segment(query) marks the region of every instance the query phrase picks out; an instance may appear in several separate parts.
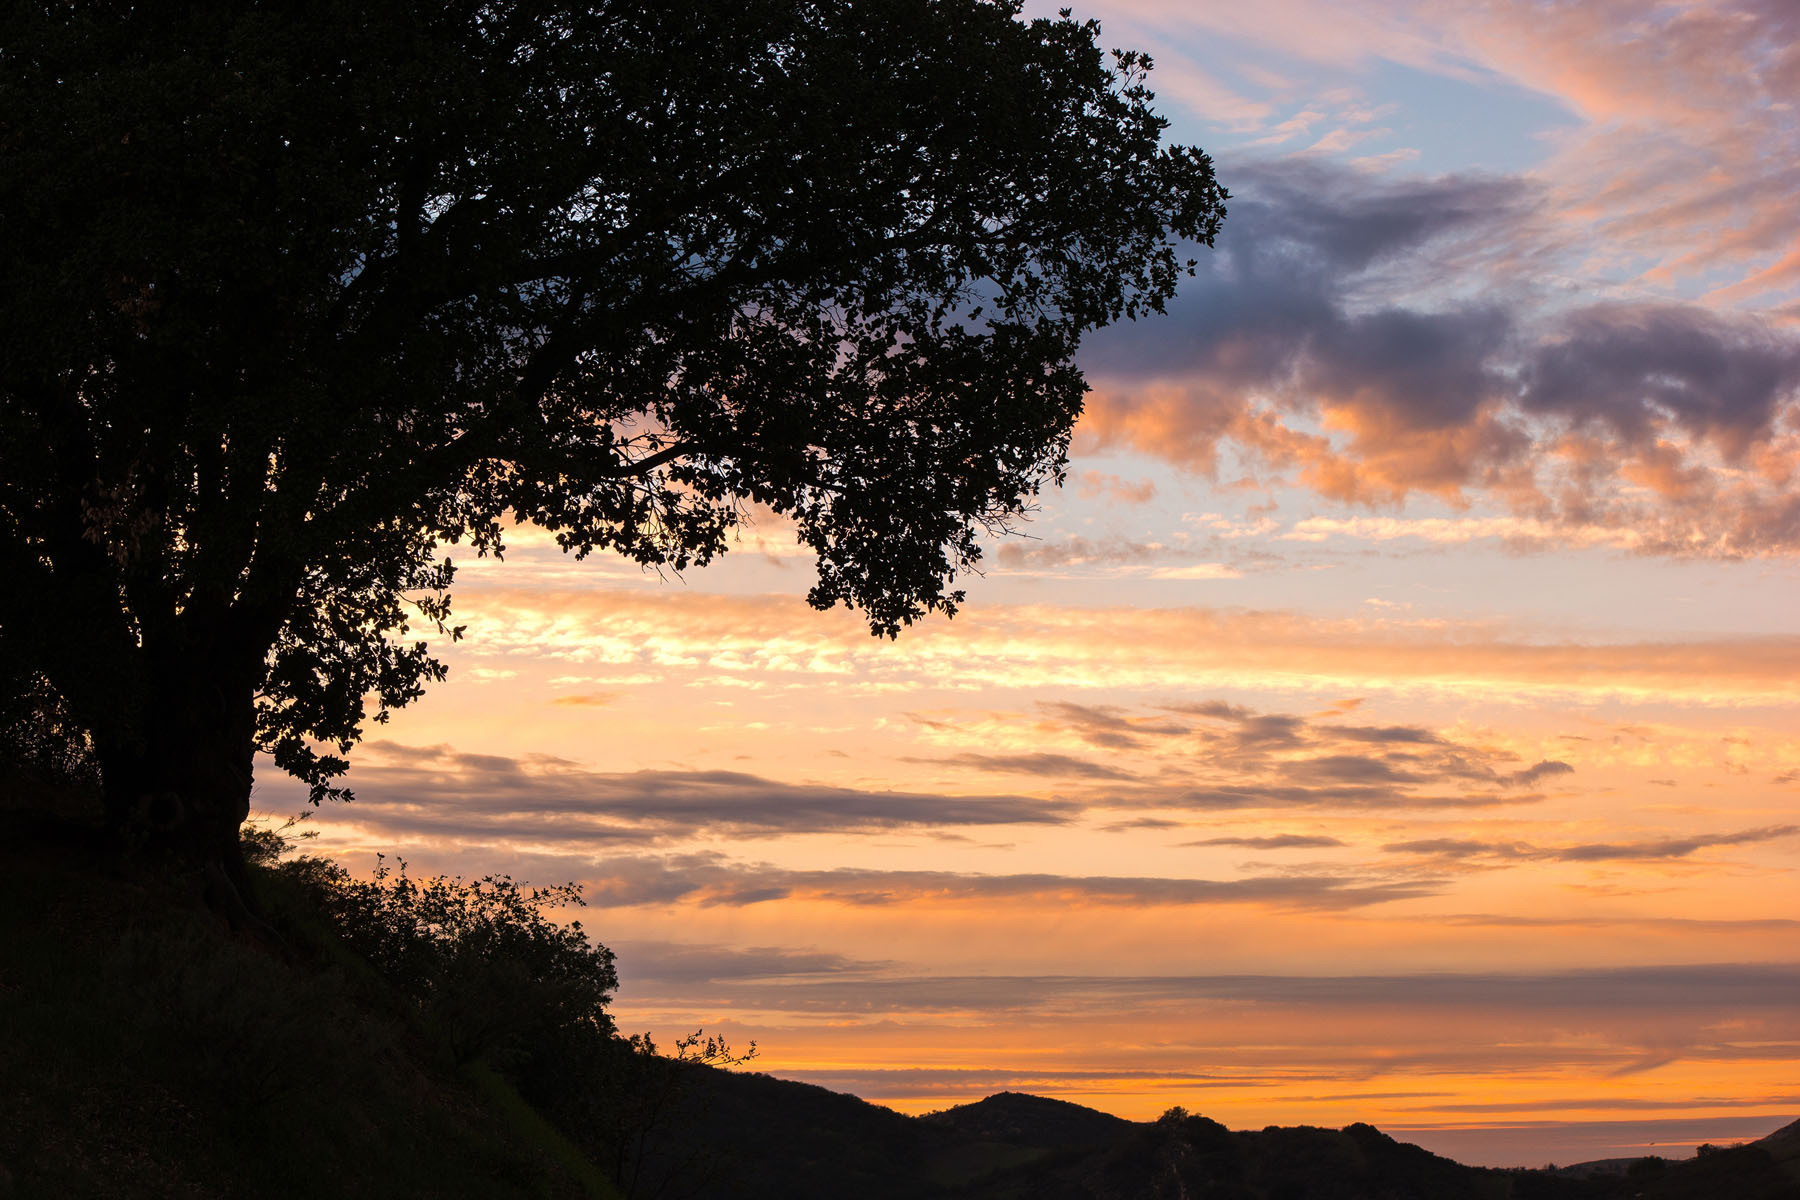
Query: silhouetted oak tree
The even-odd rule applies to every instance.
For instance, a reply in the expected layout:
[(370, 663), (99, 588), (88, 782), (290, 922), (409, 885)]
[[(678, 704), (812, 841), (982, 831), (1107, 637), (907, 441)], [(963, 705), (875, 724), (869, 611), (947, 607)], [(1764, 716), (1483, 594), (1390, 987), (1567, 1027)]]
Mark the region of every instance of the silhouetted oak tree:
[(449, 542), (498, 552), (504, 521), (535, 521), (578, 556), (600, 548), (676, 571), (720, 554), (750, 501), (789, 516), (819, 561), (813, 605), (853, 604), (885, 635), (931, 610), (954, 612), (977, 539), (1062, 473), (1085, 382), (1071, 361), (1083, 331), (1161, 307), (1185, 267), (1180, 242), (1212, 242), (1226, 197), (1197, 149), (1161, 146), (1142, 56), (1101, 53), (1093, 23), (1021, 19), (1011, 0), (682, 0), (144, 3), (9, 4), (0, 31), (0, 634), (9, 658), (52, 684), (93, 737), (110, 812), (233, 872), (258, 747), (325, 796), (361, 730), (444, 674), (408, 625), (446, 629)]

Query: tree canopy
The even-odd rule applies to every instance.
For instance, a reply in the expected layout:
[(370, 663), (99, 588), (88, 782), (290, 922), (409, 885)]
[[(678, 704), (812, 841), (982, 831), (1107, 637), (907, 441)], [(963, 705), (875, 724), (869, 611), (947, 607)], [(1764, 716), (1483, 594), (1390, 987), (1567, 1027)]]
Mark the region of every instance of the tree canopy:
[(223, 835), (242, 819), (257, 747), (325, 795), (362, 728), (443, 675), (412, 627), (447, 630), (450, 544), (499, 553), (510, 522), (536, 522), (578, 556), (600, 549), (679, 571), (721, 554), (751, 503), (788, 517), (819, 563), (810, 603), (860, 607), (878, 634), (956, 607), (979, 541), (1061, 474), (1086, 385), (1073, 360), (1083, 331), (1160, 308), (1186, 267), (1186, 245), (1212, 242), (1226, 198), (1204, 153), (1164, 144), (1142, 55), (1102, 51), (1094, 22), (1021, 19), (1014, 0), (599, 0), (564, 3), (245, 0), (194, 6), (97, 2), (9, 5), (0, 36), (0, 454), (0, 663), (16, 679), (47, 680), (93, 738), (113, 815)]

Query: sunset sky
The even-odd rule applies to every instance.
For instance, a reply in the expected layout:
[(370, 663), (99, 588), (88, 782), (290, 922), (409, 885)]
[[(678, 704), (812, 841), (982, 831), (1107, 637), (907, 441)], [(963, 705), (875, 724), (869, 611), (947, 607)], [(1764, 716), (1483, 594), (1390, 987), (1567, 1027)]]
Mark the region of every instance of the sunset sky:
[[(1145, 1119), (1176, 1103), (1236, 1128), (1363, 1121), (1469, 1163), (1538, 1165), (1755, 1138), (1800, 1115), (1800, 59), (1800, 7), (1788, 0), (1705, 3), (1109, 0), (1076, 8), (1104, 22), (1103, 44), (1148, 50), (1171, 138), (1205, 147), (1233, 195), (1221, 238), (1163, 317), (1093, 335), (1080, 358), (1092, 387), (1066, 486), (991, 545), (963, 612), (878, 642), (856, 614), (809, 609), (810, 565), (778, 519), (760, 520), (723, 564), (672, 579), (610, 559), (567, 560), (544, 535), (518, 529), (503, 562), (459, 558), (452, 675), (353, 754), (356, 801), (318, 813), (316, 848), (363, 872), (386, 850), (414, 870), (584, 884), (584, 927), (620, 954), (619, 1025), (668, 1041), (699, 1026), (760, 1048), (754, 1067), (918, 1112), (1018, 1089)], [(279, 818), (300, 809), (305, 789), (263, 765), (254, 804)]]

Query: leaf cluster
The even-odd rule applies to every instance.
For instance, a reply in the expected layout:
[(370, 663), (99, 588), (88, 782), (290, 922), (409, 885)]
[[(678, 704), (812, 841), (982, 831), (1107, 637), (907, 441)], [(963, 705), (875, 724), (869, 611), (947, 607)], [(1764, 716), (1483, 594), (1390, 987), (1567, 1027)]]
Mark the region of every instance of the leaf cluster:
[(55, 798), (90, 799), (98, 792), (99, 778), (90, 736), (74, 720), (68, 706), (42, 676), (22, 670), (8, 672), (8, 663), (0, 657), (0, 777), (6, 777), (14, 791), (29, 785)]

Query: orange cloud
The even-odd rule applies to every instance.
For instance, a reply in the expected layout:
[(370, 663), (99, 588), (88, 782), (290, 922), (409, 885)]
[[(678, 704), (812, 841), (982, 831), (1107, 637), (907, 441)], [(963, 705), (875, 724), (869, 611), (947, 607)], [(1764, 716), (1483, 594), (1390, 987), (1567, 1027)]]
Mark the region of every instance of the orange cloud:
[(1150, 479), (1127, 481), (1116, 475), (1092, 470), (1079, 472), (1075, 479), (1078, 493), (1085, 499), (1104, 497), (1120, 503), (1137, 504), (1147, 503), (1156, 496), (1156, 483)]
[(598, 707), (610, 704), (618, 698), (618, 692), (594, 692), (588, 693), (569, 694), (555, 697), (551, 700), (551, 704), (567, 707)]

